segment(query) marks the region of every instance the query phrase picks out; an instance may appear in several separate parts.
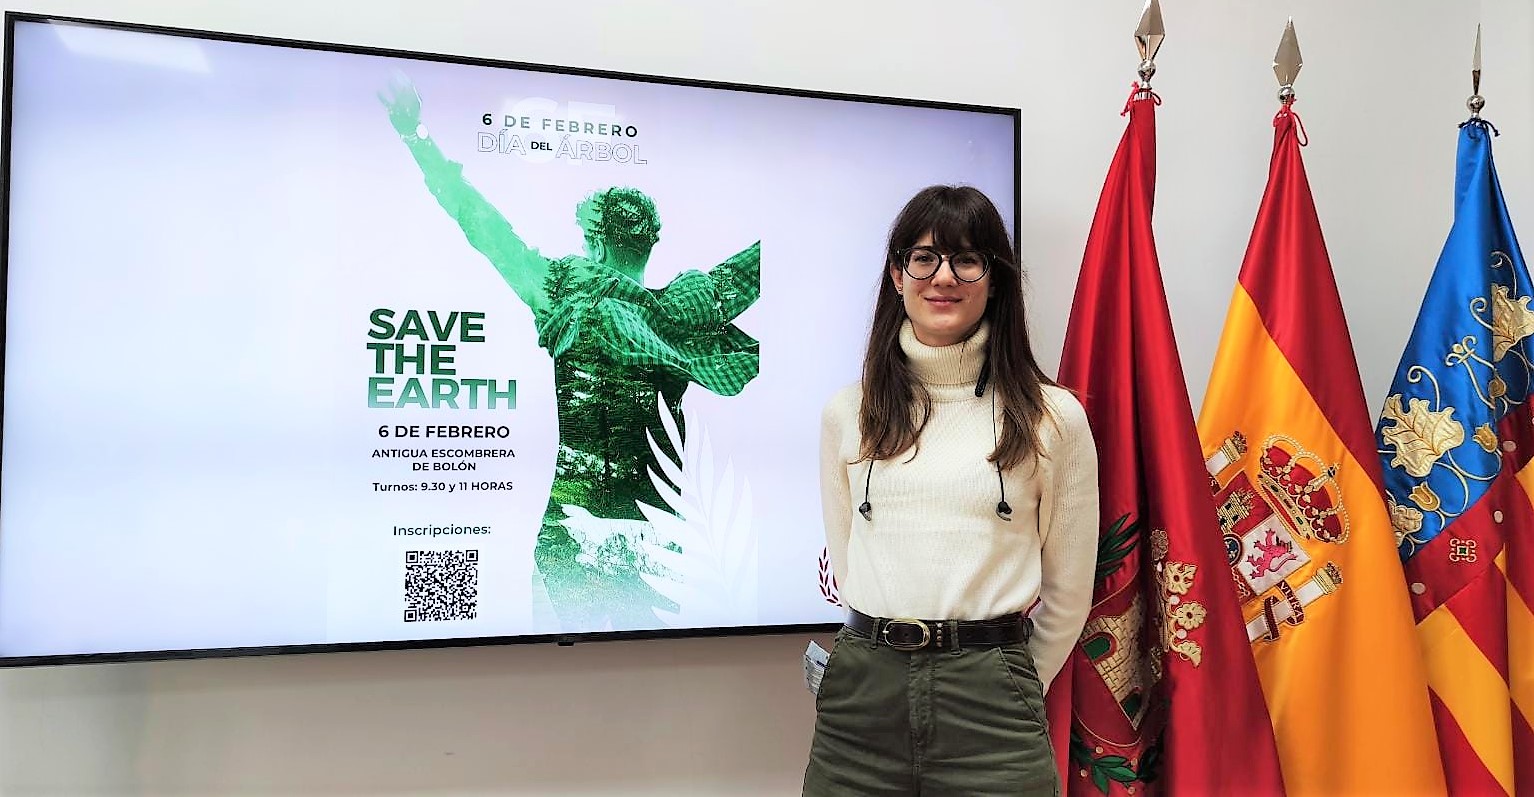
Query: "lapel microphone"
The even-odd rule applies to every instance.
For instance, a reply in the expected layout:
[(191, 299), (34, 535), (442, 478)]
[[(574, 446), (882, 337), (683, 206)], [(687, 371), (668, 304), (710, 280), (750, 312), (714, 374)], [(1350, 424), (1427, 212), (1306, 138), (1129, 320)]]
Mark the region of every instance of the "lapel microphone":
[[(1000, 499), (996, 507), (996, 515), (1003, 521), (1010, 522), (1012, 510), (1005, 498), (1005, 486), (999, 463), (995, 463), (1000, 493)], [(989, 377), (990, 371), (990, 365), (988, 359), (982, 369), (980, 378), (977, 382), (976, 393), (977, 398), (981, 395)], [(992, 400), (993, 444), (999, 447), (999, 433), (996, 420), (995, 391), (991, 391)]]
[(872, 506), (869, 500), (869, 488), (871, 484), (871, 476), (874, 464), (874, 460), (870, 458), (865, 485), (865, 500), (860, 506), (858, 511), (863, 516), (866, 521), (871, 521), (872, 513)]

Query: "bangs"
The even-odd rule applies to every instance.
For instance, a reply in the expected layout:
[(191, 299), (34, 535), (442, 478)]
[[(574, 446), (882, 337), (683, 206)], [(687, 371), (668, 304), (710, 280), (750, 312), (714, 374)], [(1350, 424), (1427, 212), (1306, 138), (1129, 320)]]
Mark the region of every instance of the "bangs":
[(973, 214), (963, 213), (960, 208), (944, 204), (935, 208), (927, 228), (932, 234), (935, 246), (941, 250), (950, 252), (970, 248), (977, 248), (977, 220)]
[(950, 252), (965, 249), (976, 249), (1010, 264), (1013, 259), (1009, 238), (999, 215), (986, 197), (973, 188), (943, 186), (930, 188), (913, 198), (892, 228), (891, 253), (914, 246), (923, 235), (931, 233), (935, 248)]

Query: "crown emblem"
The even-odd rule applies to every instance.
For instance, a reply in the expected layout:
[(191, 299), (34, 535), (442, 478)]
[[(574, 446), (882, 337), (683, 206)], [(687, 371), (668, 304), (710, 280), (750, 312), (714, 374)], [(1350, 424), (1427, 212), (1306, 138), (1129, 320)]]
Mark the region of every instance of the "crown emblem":
[(1259, 464), (1258, 483), (1273, 499), (1299, 535), (1305, 538), (1340, 544), (1347, 541), (1349, 530), (1348, 516), (1342, 502), (1341, 488), (1335, 480), (1337, 465), (1326, 463), (1313, 453), (1306, 450), (1290, 437), (1275, 434), (1264, 442)]

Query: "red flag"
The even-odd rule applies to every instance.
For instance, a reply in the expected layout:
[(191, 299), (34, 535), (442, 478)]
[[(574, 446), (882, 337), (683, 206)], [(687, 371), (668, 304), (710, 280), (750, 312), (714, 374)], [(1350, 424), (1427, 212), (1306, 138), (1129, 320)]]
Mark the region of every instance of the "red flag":
[(1169, 315), (1151, 226), (1155, 179), (1155, 96), (1137, 88), (1125, 111), (1131, 116), (1106, 180), (1088, 240), (1061, 361), (1059, 382), (1078, 393), (1085, 407), (1099, 452), (1102, 525), (1093, 606), (1081, 639), (1049, 693), (1051, 727), (1068, 794), (1280, 795), (1284, 792), (1275, 742), (1230, 572)]

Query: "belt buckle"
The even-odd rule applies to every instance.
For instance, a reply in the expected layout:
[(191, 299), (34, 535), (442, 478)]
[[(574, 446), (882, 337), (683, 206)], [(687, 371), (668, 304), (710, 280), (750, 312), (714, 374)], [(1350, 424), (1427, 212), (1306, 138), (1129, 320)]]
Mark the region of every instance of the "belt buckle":
[[(884, 643), (893, 649), (903, 651), (913, 651), (923, 649), (931, 642), (932, 634), (930, 626), (921, 620), (906, 618), (894, 618), (885, 622), (881, 632)], [(897, 624), (913, 626), (921, 629), (921, 641), (915, 644), (899, 643), (890, 640), (889, 635), (890, 627)]]

